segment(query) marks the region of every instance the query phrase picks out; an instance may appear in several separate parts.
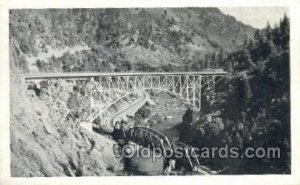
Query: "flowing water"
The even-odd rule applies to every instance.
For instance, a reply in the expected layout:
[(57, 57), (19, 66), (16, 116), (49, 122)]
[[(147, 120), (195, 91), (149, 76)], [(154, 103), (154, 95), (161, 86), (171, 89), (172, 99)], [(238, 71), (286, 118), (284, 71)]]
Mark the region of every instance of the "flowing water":
[[(139, 151), (135, 151), (135, 155), (131, 158), (126, 161), (126, 171), (133, 175), (162, 175), (163, 173), (163, 165), (164, 161), (163, 157), (157, 158), (154, 161), (152, 157), (148, 158), (142, 158), (140, 154), (138, 156), (138, 152), (142, 152), (141, 149)], [(166, 135), (169, 139), (171, 143), (178, 140), (179, 138), (179, 134), (176, 128), (176, 124), (169, 124), (167, 125), (154, 127), (153, 129), (154, 129)], [(151, 157), (155, 154), (151, 153), (150, 155)]]

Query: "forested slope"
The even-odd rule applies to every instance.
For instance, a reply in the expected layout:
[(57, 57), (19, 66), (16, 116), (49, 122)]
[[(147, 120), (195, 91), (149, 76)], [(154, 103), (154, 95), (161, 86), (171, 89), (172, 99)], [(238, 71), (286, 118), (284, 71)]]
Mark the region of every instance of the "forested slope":
[(138, 9), (78, 9), (60, 10), (56, 9), (42, 10), (10, 10), (10, 64), (13, 72), (53, 72), (62, 71), (66, 72), (77, 71), (148, 71), (197, 70), (204, 68), (222, 67), (222, 60), (226, 53), (237, 50), (244, 40), (252, 37), (255, 29), (236, 20), (232, 17), (224, 14), (216, 8), (156, 8)]
[[(224, 61), (230, 74), (228, 79), (218, 86), (216, 95), (209, 101), (204, 102), (204, 109), (201, 115), (202, 119), (194, 122), (192, 128), (188, 125), (193, 116), (191, 112), (187, 111), (183, 121), (182, 128), (183, 129), (182, 138), (189, 138), (193, 135), (192, 143), (196, 143), (200, 146), (222, 146), (226, 144), (230, 146), (236, 146), (243, 150), (248, 147), (280, 147), (280, 158), (276, 159), (264, 158), (260, 159), (256, 158), (250, 159), (232, 160), (210, 160), (211, 164), (220, 166), (224, 168), (229, 167), (227, 173), (290, 173), (290, 84), (290, 76), (289, 21), (289, 17), (285, 16), (279, 23), (272, 28), (268, 25), (262, 30), (255, 32), (254, 38), (249, 40), (243, 45), (239, 51), (232, 52)], [(212, 120), (207, 119), (208, 116), (212, 117)]]

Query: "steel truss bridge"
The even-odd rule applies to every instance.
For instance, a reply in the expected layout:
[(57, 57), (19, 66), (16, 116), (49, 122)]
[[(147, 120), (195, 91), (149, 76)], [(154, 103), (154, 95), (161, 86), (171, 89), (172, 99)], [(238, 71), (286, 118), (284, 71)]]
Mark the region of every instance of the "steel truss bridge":
[(95, 97), (94, 97), (93, 93), (97, 93), (101, 97), (102, 93), (108, 93), (109, 97), (113, 91), (125, 92), (128, 94), (149, 89), (168, 92), (182, 99), (194, 109), (200, 111), (201, 107), (201, 96), (204, 91), (209, 91), (214, 90), (215, 84), (219, 81), (221, 77), (225, 76), (227, 72), (220, 70), (212, 70), (210, 71), (188, 72), (150, 72), (128, 73), (54, 73), (32, 74), (25, 74), (19, 75), (26, 81), (35, 81), (68, 80), (84, 80), (89, 83), (90, 99), (90, 104), (92, 108)]
[[(174, 143), (172, 146), (168, 138), (168, 137), (161, 133), (148, 127), (144, 127), (136, 126), (128, 129), (128, 131), (125, 138), (139, 145), (145, 147), (149, 147), (150, 145), (150, 149), (155, 149), (154, 151), (159, 148), (161, 152), (173, 152), (173, 155), (176, 149), (175, 148), (181, 150), (184, 157), (182, 158), (177, 158), (180, 160), (185, 163), (188, 167), (192, 169), (195, 167), (199, 167), (200, 163), (197, 157), (194, 156), (198, 156), (193, 147), (186, 144), (178, 141)], [(163, 156), (165, 161), (167, 156)], [(162, 169), (165, 169), (164, 165)], [(165, 153), (160, 153), (163, 155)], [(121, 151), (117, 151), (120, 152), (121, 154)]]
[[(26, 82), (43, 81), (60, 81), (64, 84), (64, 81), (78, 81), (76, 80), (85, 81), (88, 85), (88, 90), (89, 92), (91, 111), (94, 104), (94, 100), (97, 96), (101, 97), (105, 92), (109, 97), (115, 91), (130, 94), (141, 91), (152, 90), (164, 91), (174, 95), (182, 99), (194, 109), (200, 111), (201, 109), (201, 97), (204, 92), (215, 90), (215, 84), (228, 73), (219, 69), (214, 71), (186, 72), (154, 72), (132, 73), (60, 73), (30, 74), (14, 75), (23, 78)], [(154, 148), (158, 147), (164, 150), (172, 147), (168, 138), (164, 135), (150, 128), (144, 127), (133, 127), (129, 129), (129, 139), (136, 143), (143, 146), (150, 144)], [(175, 144), (175, 147), (188, 148), (184, 150), (185, 158), (191, 168), (199, 165), (199, 161), (190, 154), (194, 152), (192, 147), (180, 142)], [(119, 100), (114, 100), (109, 106), (118, 101)]]
[[(181, 160), (185, 165), (191, 169), (192, 169), (197, 166), (197, 170), (201, 167), (200, 164), (195, 148), (179, 141), (175, 142), (172, 146), (167, 136), (159, 132), (147, 127), (137, 127), (137, 126), (129, 129), (129, 133), (126, 138), (144, 147), (148, 147), (150, 144), (150, 148), (154, 149), (156, 148), (160, 148), (162, 152), (166, 152), (168, 149), (168, 152), (173, 152), (173, 155), (176, 149), (182, 152), (183, 156), (182, 158), (178, 158), (178, 160)], [(201, 169), (206, 174), (212, 174), (209, 170)], [(165, 156), (163, 156), (165, 161), (166, 160)], [(163, 169), (165, 169), (165, 166), (163, 166)]]
[(146, 127), (136, 127), (138, 126), (130, 128), (129, 135), (130, 140), (134, 141), (134, 142), (143, 146), (148, 146), (146, 145), (151, 144), (152, 146), (152, 148), (161, 148), (163, 152), (166, 148), (171, 148), (171, 145), (169, 139), (164, 135), (150, 128)]
[(192, 157), (197, 155), (193, 147), (184, 143), (178, 141), (173, 144), (175, 145), (173, 145), (175, 148), (172, 148), (172, 146), (167, 136), (150, 128), (146, 127), (140, 127), (136, 126), (129, 129), (129, 136), (128, 136), (130, 140), (142, 146), (146, 146), (146, 147), (150, 144), (152, 148), (159, 148), (162, 150), (160, 151), (165, 151), (167, 149), (173, 150), (176, 148), (178, 148), (182, 149), (184, 153), (183, 153), (186, 159), (185, 160), (192, 169), (195, 166), (199, 166), (200, 164), (198, 158)]

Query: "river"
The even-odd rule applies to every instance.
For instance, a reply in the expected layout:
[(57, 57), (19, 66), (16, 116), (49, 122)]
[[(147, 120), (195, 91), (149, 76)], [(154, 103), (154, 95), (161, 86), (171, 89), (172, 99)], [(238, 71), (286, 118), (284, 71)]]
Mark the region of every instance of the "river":
[[(135, 155), (131, 158), (125, 161), (126, 169), (126, 170), (129, 174), (134, 175), (162, 175), (164, 170), (163, 167), (164, 160), (162, 157), (154, 159), (153, 161), (152, 157), (148, 158), (142, 158), (140, 153), (142, 149), (138, 150), (140, 151), (135, 151)], [(154, 127), (153, 129), (154, 129), (166, 135), (169, 139), (171, 143), (176, 142), (179, 138), (179, 133), (176, 128), (177, 127), (175, 126), (179, 124), (167, 124), (168, 125)], [(149, 156), (153, 156), (153, 152), (149, 154), (151, 155)], [(139, 154), (138, 156), (138, 152), (140, 152)]]

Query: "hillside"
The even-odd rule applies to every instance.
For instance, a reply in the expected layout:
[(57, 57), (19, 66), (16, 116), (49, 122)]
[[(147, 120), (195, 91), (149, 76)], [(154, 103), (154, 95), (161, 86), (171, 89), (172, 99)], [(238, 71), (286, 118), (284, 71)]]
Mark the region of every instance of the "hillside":
[(44, 100), (40, 97), (37, 97), (32, 90), (26, 91), (26, 85), (18, 80), (14, 80), (11, 85), (15, 88), (11, 95), (11, 122), (10, 126), (11, 156), (11, 174), (13, 177), (20, 176), (30, 177), (35, 176), (88, 176), (111, 175), (115, 175), (119, 173), (123, 170), (123, 164), (120, 159), (116, 159), (112, 149), (115, 142), (111, 139), (105, 136), (100, 135), (81, 126), (74, 119), (69, 112), (73, 112), (71, 108), (61, 108), (68, 107), (67, 103), (59, 102), (63, 96), (68, 97), (68, 92), (61, 93), (57, 88), (53, 88), (53, 92), (59, 93), (58, 100), (48, 101)]
[(42, 10), (10, 10), (10, 60), (12, 72), (17, 73), (21, 72), (96, 71), (144, 71), (197, 70), (207, 68), (222, 67), (221, 60), (229, 52), (237, 50), (243, 43), (245, 39), (252, 38), (255, 30), (251, 27), (238, 22), (232, 17), (224, 14), (216, 8), (191, 8), (143, 9), (78, 9), (60, 10), (56, 9)]
[[(219, 67), (225, 68), (227, 64), (224, 59), (230, 53), (235, 52), (244, 44), (244, 40), (252, 39), (255, 29), (243, 24), (232, 17), (225, 15), (216, 8), (182, 8), (180, 9), (80, 9), (60, 10), (56, 9), (38, 10), (10, 10), (10, 65), (11, 74), (17, 73), (95, 71), (101, 72), (120, 71), (172, 71), (180, 70), (185, 71)], [(68, 81), (64, 83), (60, 81), (24, 83), (12, 76), (11, 81), (11, 136), (11, 168), (12, 176), (79, 176), (102, 175), (123, 175), (124, 171), (124, 163), (115, 157), (112, 150), (115, 141), (101, 132), (106, 125), (100, 125), (97, 131), (93, 132), (80, 126), (81, 121), (87, 119), (89, 104), (87, 83), (80, 81)], [(121, 101), (106, 112), (105, 116), (109, 117), (136, 97), (130, 97)], [(168, 96), (156, 98), (167, 99), (156, 107), (152, 107), (154, 120), (155, 112), (164, 111), (159, 117), (167, 116), (168, 110), (162, 109), (158, 106), (174, 104), (173, 100), (168, 102)], [(116, 94), (102, 97), (107, 102), (95, 101), (98, 106), (92, 112), (96, 113), (111, 99), (116, 99), (123, 94)], [(179, 120), (181, 115), (178, 114), (174, 119)], [(184, 112), (184, 107), (176, 111)]]
[(212, 96), (212, 100), (202, 103), (203, 108), (200, 114), (200, 120), (194, 121), (192, 127), (188, 118), (194, 117), (190, 111), (186, 112), (186, 119), (181, 126), (181, 135), (182, 139), (190, 139), (190, 143), (198, 147), (209, 146), (221, 146), (225, 144), (239, 147), (242, 151), (249, 147), (257, 148), (260, 147), (276, 147), (280, 148), (280, 158), (267, 157), (261, 158), (257, 157), (240, 159), (240, 160), (233, 159), (203, 160), (215, 168), (227, 169), (222, 173), (231, 174), (290, 174), (291, 170), (290, 107), (290, 19), (285, 15), (273, 29), (268, 25), (264, 29), (255, 32), (254, 39), (248, 41), (237, 51), (230, 54), (223, 63), (229, 63), (230, 68), (226, 69), (230, 72), (227, 79), (218, 87), (214, 96)]

